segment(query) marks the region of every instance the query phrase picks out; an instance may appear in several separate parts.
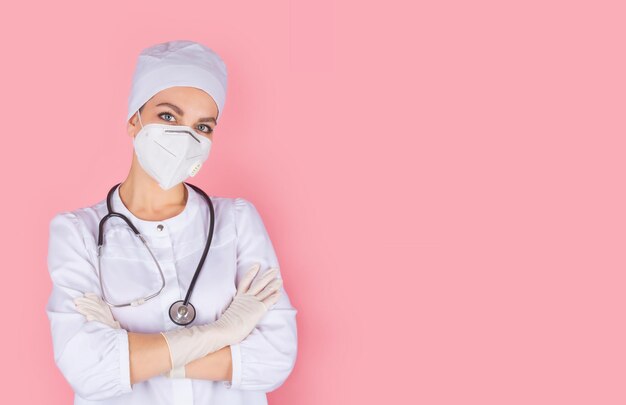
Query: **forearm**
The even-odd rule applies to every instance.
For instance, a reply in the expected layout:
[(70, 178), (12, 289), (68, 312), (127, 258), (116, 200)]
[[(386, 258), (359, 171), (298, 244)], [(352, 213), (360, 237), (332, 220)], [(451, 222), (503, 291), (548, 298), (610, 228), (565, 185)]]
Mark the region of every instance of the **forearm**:
[(165, 338), (159, 333), (151, 334), (128, 332), (130, 367), (130, 374), (131, 384), (137, 383), (166, 372), (171, 369), (170, 353)]
[(232, 369), (231, 350), (229, 345), (219, 350), (189, 363), (185, 367), (186, 378), (211, 380), (216, 381), (232, 381)]
[[(171, 367), (169, 348), (165, 339), (160, 333), (150, 334), (128, 332), (131, 385), (146, 380), (169, 371)], [(232, 363), (230, 345), (189, 363), (185, 367), (186, 378), (211, 380), (216, 381), (232, 381)]]

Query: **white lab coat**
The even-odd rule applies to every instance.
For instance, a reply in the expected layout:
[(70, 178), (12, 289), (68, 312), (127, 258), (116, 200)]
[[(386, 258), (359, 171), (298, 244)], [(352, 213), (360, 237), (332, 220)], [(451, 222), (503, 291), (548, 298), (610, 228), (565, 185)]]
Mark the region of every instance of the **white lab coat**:
[[(164, 271), (166, 285), (160, 295), (137, 307), (111, 308), (114, 318), (121, 323), (122, 329), (116, 329), (96, 321), (88, 321), (76, 310), (73, 299), (88, 291), (102, 294), (98, 278), (96, 250), (99, 220), (107, 213), (106, 198), (91, 207), (58, 213), (50, 222), (48, 261), (49, 272), (53, 285), (46, 309), (50, 321), (55, 362), (75, 393), (74, 404), (177, 404), (267, 404), (266, 393), (275, 390), (286, 380), (294, 367), (297, 351), (296, 309), (292, 306), (283, 286), (281, 298), (264, 316), (249, 336), (239, 343), (231, 345), (233, 370), (233, 382), (192, 379), (175, 379), (160, 375), (130, 386), (128, 332), (153, 333), (182, 327), (173, 323), (168, 316), (169, 307), (173, 302), (184, 298), (205, 245), (209, 227), (210, 211), (203, 197), (188, 185), (188, 201), (184, 210), (177, 216), (161, 221), (148, 221), (137, 218), (126, 208), (119, 196), (119, 187), (112, 197), (113, 209), (127, 216), (144, 236)], [(212, 244), (190, 300), (198, 313), (192, 325), (213, 322), (229, 306), (241, 278), (254, 262), (261, 263), (261, 272), (278, 265), (277, 257), (260, 215), (252, 203), (242, 198), (212, 197), (216, 218)], [(101, 269), (106, 297), (114, 303), (130, 301), (157, 291), (161, 284), (159, 272), (144, 246), (121, 218), (111, 218), (105, 224)]]

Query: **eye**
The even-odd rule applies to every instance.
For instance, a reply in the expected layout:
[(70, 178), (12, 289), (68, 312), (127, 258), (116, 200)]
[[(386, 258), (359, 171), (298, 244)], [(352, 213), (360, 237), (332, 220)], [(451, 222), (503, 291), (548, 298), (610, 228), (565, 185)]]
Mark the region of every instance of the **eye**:
[(200, 124), (198, 127), (201, 131), (206, 133), (209, 134), (213, 132), (213, 129), (209, 126), (204, 124)]
[[(169, 113), (165, 112), (158, 115), (158, 116), (163, 119), (167, 121), (172, 122), (174, 119), (173, 115)], [(166, 117), (171, 117), (172, 119), (172, 120), (171, 120)]]

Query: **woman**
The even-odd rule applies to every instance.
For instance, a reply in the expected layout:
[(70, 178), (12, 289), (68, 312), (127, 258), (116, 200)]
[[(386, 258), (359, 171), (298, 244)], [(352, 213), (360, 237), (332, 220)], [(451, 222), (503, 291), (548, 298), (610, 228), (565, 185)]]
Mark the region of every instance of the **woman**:
[[(266, 393), (279, 387), (293, 370), (297, 351), (296, 311), (284, 290), (273, 246), (255, 205), (242, 198), (206, 197), (201, 190), (183, 181), (196, 173), (207, 158), (216, 125), (223, 112), (226, 90), (226, 68), (220, 57), (209, 48), (191, 41), (172, 41), (147, 48), (139, 55), (129, 99), (128, 128), (135, 149), (128, 177), (109, 192), (108, 198), (90, 207), (58, 213), (50, 222), (48, 263), (53, 286), (46, 308), (51, 325), (55, 362), (75, 392), (74, 404), (267, 404)], [(201, 267), (188, 305), (171, 315), (172, 304), (185, 298), (197, 267)], [(105, 220), (99, 236), (100, 222), (108, 214), (108, 199), (112, 211), (123, 214), (145, 239), (145, 245), (127, 222), (114, 215)]]

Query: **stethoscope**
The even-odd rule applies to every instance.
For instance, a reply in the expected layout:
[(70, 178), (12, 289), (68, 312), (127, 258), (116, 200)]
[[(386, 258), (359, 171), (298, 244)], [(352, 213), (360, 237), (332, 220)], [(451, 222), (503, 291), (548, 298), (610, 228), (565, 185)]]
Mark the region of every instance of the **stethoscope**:
[[(116, 307), (135, 306), (140, 305), (160, 294), (165, 286), (165, 278), (162, 270), (155, 256), (149, 247), (145, 239), (138, 230), (127, 217), (122, 214), (113, 211), (111, 201), (113, 193), (121, 183), (118, 183), (109, 190), (107, 197), (107, 205), (108, 213), (101, 220), (99, 224), (99, 229), (97, 250), (99, 279), (100, 285), (102, 291), (103, 299), (109, 306)], [(145, 297), (126, 303), (120, 304), (116, 304), (109, 302), (105, 295), (102, 279), (101, 263), (100, 261), (103, 242), (103, 230), (104, 224), (108, 218), (117, 217), (125, 221), (135, 234), (143, 243), (148, 250), (158, 269), (161, 277), (162, 283), (160, 289), (156, 292)], [(208, 236), (203, 253), (193, 277), (184, 300), (180, 300), (173, 303), (169, 309), (169, 315), (171, 320), (178, 325), (188, 325), (195, 319), (196, 315), (195, 307), (189, 301), (196, 281), (208, 253), (211, 243), (214, 227), (214, 208), (211, 199), (201, 188), (185, 182), (184, 184), (188, 185), (204, 197), (209, 207), (211, 218)]]

